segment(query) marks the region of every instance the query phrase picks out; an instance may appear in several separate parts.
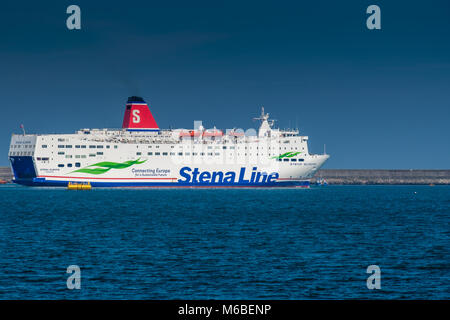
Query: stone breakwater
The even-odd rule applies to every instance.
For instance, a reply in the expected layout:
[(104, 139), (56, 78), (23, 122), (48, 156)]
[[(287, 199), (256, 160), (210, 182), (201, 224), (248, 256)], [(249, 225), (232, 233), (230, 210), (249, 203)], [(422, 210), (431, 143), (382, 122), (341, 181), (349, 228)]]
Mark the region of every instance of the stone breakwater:
[(10, 182), (12, 179), (12, 172), (10, 167), (0, 167), (0, 181), (5, 181)]
[[(314, 178), (310, 179), (312, 183), (315, 183), (318, 177), (326, 179), (329, 184), (353, 184), (357, 185), (366, 184), (433, 184), (450, 184), (450, 170), (365, 170), (343, 169), (322, 169), (317, 172)], [(4, 180), (8, 182), (12, 181), (12, 173), (10, 167), (0, 167), (0, 180)]]
[(354, 185), (369, 184), (373, 185), (380, 184), (437, 184), (450, 184), (450, 170), (377, 170), (373, 169), (367, 170), (345, 169), (322, 169), (317, 172), (311, 182), (315, 183), (318, 178), (326, 179), (329, 184), (356, 184)]

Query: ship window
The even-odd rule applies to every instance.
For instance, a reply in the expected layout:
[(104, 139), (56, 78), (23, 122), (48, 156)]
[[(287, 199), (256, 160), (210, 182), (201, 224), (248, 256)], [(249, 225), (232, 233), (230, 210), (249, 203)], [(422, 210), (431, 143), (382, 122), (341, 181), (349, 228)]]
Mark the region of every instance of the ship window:
[(216, 156), (219, 156), (221, 154), (219, 153), (215, 153)]
[(58, 145), (58, 148), (64, 148), (64, 145)]
[(72, 167), (72, 164), (67, 164), (67, 167)]
[(296, 162), (298, 160), (296, 159), (291, 159), (292, 162)]
[(304, 159), (298, 159), (299, 163), (300, 162), (304, 161)]
[(86, 148), (86, 145), (81, 145), (81, 148)]
[(283, 161), (287, 162), (288, 161), (290, 160), (288, 159), (283, 159)]
[(75, 158), (80, 158), (80, 155), (75, 155)]
[(89, 148), (96, 148), (96, 146), (94, 145), (90, 145)]
[(141, 152), (136, 152), (136, 155), (141, 155)]
[(208, 149), (212, 149), (212, 146), (208, 146)]
[(181, 152), (179, 152), (178, 155), (182, 156), (184, 154)]
[(37, 157), (37, 160), (41, 160), (41, 158), (39, 157)]
[(152, 152), (148, 152), (148, 155), (153, 155), (153, 153)]
[(64, 139), (60, 138), (58, 138), (59, 143), (60, 142), (64, 142)]
[(66, 153), (62, 152), (58, 152), (58, 155), (64, 155)]
[(97, 155), (103, 155), (103, 152), (97, 152)]
[(97, 148), (103, 148), (103, 145), (97, 145)]
[(185, 155), (190, 155), (190, 152), (186, 152)]
[(47, 145), (42, 145), (42, 148), (47, 148)]
[(75, 162), (75, 167), (80, 167), (81, 165), (78, 161), (76, 164)]
[(58, 167), (64, 167), (64, 164), (58, 164)]
[(41, 161), (48, 161), (50, 159), (46, 157), (45, 157), (41, 159), (43, 160)]
[(277, 161), (281, 162), (283, 160), (281, 159), (277, 159)]
[(67, 145), (64, 147), (68, 148), (72, 148), (72, 145)]
[(163, 155), (167, 156), (169, 154), (167, 152), (163, 152)]
[(109, 149), (110, 147), (110, 145), (107, 145), (106, 148)]
[(89, 154), (89, 157), (95, 157), (97, 155), (93, 154)]
[(86, 158), (86, 155), (81, 155), (81, 158)]
[(160, 154), (160, 152), (154, 152), (156, 153), (154, 154), (159, 156)]
[(193, 152), (193, 156), (197, 156), (198, 154), (199, 153)]
[(66, 155), (65, 158), (72, 158), (72, 155)]
[(116, 145), (115, 144), (114, 149), (117, 149), (119, 147)]
[(208, 153), (208, 155), (212, 156), (214, 154), (212, 153)]
[(176, 154), (174, 152), (170, 152), (171, 157), (172, 156)]
[(75, 148), (80, 148), (80, 145), (75, 145)]

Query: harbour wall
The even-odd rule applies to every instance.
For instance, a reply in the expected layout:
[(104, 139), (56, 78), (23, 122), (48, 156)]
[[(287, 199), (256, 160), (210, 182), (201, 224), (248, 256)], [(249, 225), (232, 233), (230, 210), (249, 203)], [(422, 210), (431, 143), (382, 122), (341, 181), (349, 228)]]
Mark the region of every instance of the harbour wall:
[(450, 184), (450, 170), (378, 170), (371, 169), (369, 170), (345, 169), (320, 169), (311, 181), (311, 182), (315, 183), (317, 179), (321, 178), (326, 179), (329, 184), (353, 184), (358, 185), (365, 184), (369, 185), (386, 184), (421, 184), (425, 185), (432, 184)]
[(9, 182), (12, 180), (12, 172), (10, 167), (0, 167), (0, 181), (3, 180)]
[[(329, 184), (353, 184), (357, 185), (366, 184), (444, 184), (450, 184), (450, 170), (367, 170), (344, 169), (322, 169), (317, 172), (315, 176), (310, 182), (315, 183), (318, 178), (326, 179)], [(12, 173), (10, 167), (0, 167), (0, 180), (4, 180), (8, 182), (12, 181)]]

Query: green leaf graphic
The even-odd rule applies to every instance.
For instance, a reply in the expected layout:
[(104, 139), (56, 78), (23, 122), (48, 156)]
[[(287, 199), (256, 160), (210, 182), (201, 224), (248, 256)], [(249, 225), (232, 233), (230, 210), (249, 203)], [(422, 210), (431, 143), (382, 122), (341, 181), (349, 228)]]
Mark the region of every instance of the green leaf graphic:
[[(79, 169), (72, 172), (79, 172), (98, 175), (98, 174), (102, 174), (107, 172), (112, 169), (124, 169), (136, 164), (141, 164), (147, 161), (146, 160), (140, 161), (139, 160), (141, 159), (136, 159), (138, 160), (132, 160), (126, 161), (122, 163), (112, 162), (101, 162), (90, 165), (84, 168)], [(99, 167), (97, 168), (90, 168), (92, 167)]]
[(296, 153), (290, 152), (286, 152), (288, 153), (280, 154), (282, 155), (272, 157), (272, 159), (281, 159), (285, 157), (290, 158), (295, 156), (303, 152), (294, 152)]
[(296, 152), (289, 155), (286, 155), (286, 157), (290, 158), (295, 156), (301, 153), (302, 152)]

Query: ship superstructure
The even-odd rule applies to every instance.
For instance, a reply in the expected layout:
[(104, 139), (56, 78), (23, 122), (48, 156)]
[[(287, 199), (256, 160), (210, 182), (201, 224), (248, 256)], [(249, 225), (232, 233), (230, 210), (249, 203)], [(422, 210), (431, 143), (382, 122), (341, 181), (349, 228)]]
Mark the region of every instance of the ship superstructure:
[(263, 108), (261, 115), (256, 119), (260, 121), (259, 129), (245, 131), (236, 129), (220, 130), (216, 128), (206, 129), (198, 122), (193, 129), (160, 129), (157, 124), (146, 102), (141, 97), (130, 97), (127, 102), (122, 129), (82, 129), (73, 134), (12, 134), (9, 156), (16, 183), (35, 186), (66, 186), (70, 183), (88, 182), (94, 187), (254, 187), (309, 186), (309, 180), (328, 158), (327, 154), (315, 155), (308, 152), (308, 137), (300, 135), (298, 130), (285, 130), (275, 129), (273, 123)]

